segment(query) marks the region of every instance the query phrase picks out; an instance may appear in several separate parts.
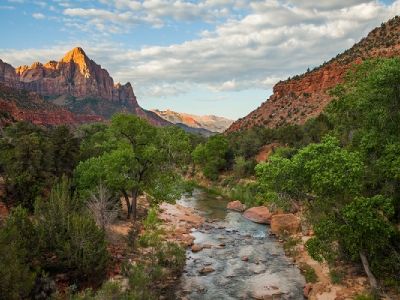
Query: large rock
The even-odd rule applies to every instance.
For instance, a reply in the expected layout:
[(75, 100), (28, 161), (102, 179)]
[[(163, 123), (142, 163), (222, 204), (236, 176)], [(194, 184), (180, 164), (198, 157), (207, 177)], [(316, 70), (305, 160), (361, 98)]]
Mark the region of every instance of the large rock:
[(192, 252), (196, 253), (194, 252), (198, 252), (200, 251), (204, 248), (203, 245), (199, 244), (194, 244), (194, 246), (193, 244), (191, 248)]
[(246, 209), (246, 205), (241, 203), (240, 201), (236, 200), (237, 201), (232, 201), (227, 204), (227, 209), (233, 210), (238, 212), (242, 212)]
[(272, 216), (268, 208), (264, 206), (261, 206), (257, 207), (253, 207), (249, 209), (246, 210), (243, 215), (246, 218), (254, 222), (264, 224), (269, 224)]
[(300, 218), (296, 216), (293, 214), (278, 214), (271, 217), (271, 232), (277, 235), (280, 234), (285, 233), (290, 234), (294, 234), (300, 231), (300, 227), (301, 223)]

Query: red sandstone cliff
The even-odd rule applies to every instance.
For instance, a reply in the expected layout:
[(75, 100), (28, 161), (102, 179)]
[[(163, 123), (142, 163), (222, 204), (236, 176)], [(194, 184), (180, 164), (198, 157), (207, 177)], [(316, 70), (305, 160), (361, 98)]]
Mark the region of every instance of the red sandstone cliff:
[(331, 100), (331, 98), (328, 94), (329, 89), (342, 82), (345, 75), (354, 63), (359, 63), (363, 60), (374, 57), (389, 57), (400, 56), (400, 17), (395, 17), (372, 31), (364, 38), (350, 49), (341, 54), (314, 70), (288, 80), (277, 83), (273, 89), (273, 95), (258, 108), (245, 117), (238, 120), (231, 125), (226, 132), (232, 132), (250, 128), (254, 126), (265, 126), (273, 128), (281, 126), (286, 123), (297, 124), (302, 124), (310, 118), (319, 115)]
[(27, 121), (37, 125), (73, 125), (91, 122), (98, 122), (104, 120), (101, 117), (94, 115), (75, 114), (64, 108), (45, 101), (42, 97), (35, 93), (24, 90), (20, 90), (0, 84), (0, 127), (16, 121)]
[[(64, 110), (68, 109), (71, 113), (97, 116), (96, 119), (109, 118), (113, 114), (119, 112), (126, 112), (135, 114), (146, 119), (151, 123), (159, 126), (170, 125), (170, 123), (154, 114), (143, 109), (138, 104), (132, 86), (129, 82), (124, 85), (119, 83), (115, 84), (112, 78), (107, 71), (88, 57), (82, 48), (78, 47), (68, 52), (60, 61), (50, 61), (45, 64), (36, 62), (29, 66), (20, 66), (15, 69), (10, 65), (0, 60), (0, 83), (11, 88), (30, 91), (51, 99), (51, 101), (64, 107)], [(34, 112), (30, 119), (40, 119), (40, 111)], [(43, 123), (53, 122), (47, 118), (43, 116)], [(24, 112), (29, 115), (29, 110)], [(69, 123), (68, 118), (65, 123)]]

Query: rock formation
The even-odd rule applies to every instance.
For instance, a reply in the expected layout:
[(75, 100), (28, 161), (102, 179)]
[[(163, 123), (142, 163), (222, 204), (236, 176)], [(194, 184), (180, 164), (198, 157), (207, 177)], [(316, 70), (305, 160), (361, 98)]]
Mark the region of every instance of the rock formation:
[(333, 87), (342, 82), (345, 75), (355, 63), (359, 63), (366, 59), (374, 57), (389, 57), (400, 56), (400, 17), (396, 17), (392, 19), (370, 32), (366, 38), (364, 38), (350, 49), (339, 55), (328, 62), (311, 71), (284, 81), (278, 83), (274, 86), (272, 96), (258, 108), (245, 117), (238, 120), (231, 125), (227, 132), (232, 132), (250, 128), (254, 126), (264, 126), (272, 128), (281, 126), (285, 124), (302, 124), (307, 120), (320, 114), (327, 105), (332, 99), (328, 92)]
[(42, 97), (35, 93), (24, 90), (19, 90), (0, 84), (0, 127), (16, 121), (27, 121), (37, 125), (72, 125), (91, 122), (98, 122), (104, 120), (99, 116), (95, 115), (75, 114), (65, 108), (56, 105), (45, 101)]
[(154, 125), (169, 125), (170, 123), (154, 114), (143, 109), (139, 106), (131, 84), (127, 83), (123, 85), (119, 83), (115, 84), (112, 78), (107, 71), (88, 57), (82, 48), (78, 47), (68, 52), (60, 61), (50, 61), (45, 64), (38, 62), (33, 63), (31, 66), (21, 66), (14, 69), (12, 66), (0, 60), (0, 83), (11, 88), (30, 91), (45, 97), (50, 101), (69, 109), (72, 113), (95, 115), (108, 118), (113, 114), (117, 112), (129, 112), (140, 116), (147, 119)]
[(151, 110), (155, 113), (164, 119), (172, 123), (177, 124), (183, 124), (192, 128), (196, 128), (205, 129), (211, 132), (222, 132), (228, 128), (234, 121), (226, 118), (213, 115), (208, 115), (200, 116), (191, 114), (175, 112), (170, 110), (161, 111), (159, 110)]

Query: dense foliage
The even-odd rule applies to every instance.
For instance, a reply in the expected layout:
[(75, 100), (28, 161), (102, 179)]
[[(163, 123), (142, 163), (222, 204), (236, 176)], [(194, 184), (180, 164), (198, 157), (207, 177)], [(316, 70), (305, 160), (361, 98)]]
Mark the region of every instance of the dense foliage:
[[(110, 124), (92, 124), (73, 129), (64, 126), (49, 128), (40, 127), (25, 123), (16, 123), (2, 129), (0, 140), (0, 171), (6, 190), (1, 199), (11, 208), (11, 213), (0, 227), (0, 299), (48, 299), (56, 290), (54, 281), (60, 274), (62, 279), (76, 288), (91, 285), (98, 286), (105, 277), (110, 260), (106, 236), (107, 228), (120, 213), (120, 197), (125, 198), (129, 214), (136, 215), (136, 199), (145, 192), (152, 205), (161, 200), (172, 201), (179, 197), (186, 187), (182, 179), (182, 174), (188, 171), (192, 149), (201, 139), (187, 134), (177, 127), (155, 128), (140, 118), (130, 115), (120, 114), (114, 116)], [(153, 295), (152, 285), (155, 279), (161, 281), (165, 274), (159, 273), (161, 269), (181, 270), (185, 259), (184, 251), (175, 244), (165, 243), (157, 236), (154, 256), (157, 262), (154, 266), (145, 265), (129, 271), (127, 275), (133, 280), (143, 277), (148, 288), (125, 294), (128, 299), (137, 299), (142, 292)], [(158, 278), (149, 278), (147, 273), (150, 267)], [(107, 293), (108, 285), (97, 294)]]
[[(348, 75), (346, 82), (333, 90), (334, 101), (326, 109), (327, 124), (332, 124), (329, 134), (318, 143), (312, 143), (304, 147), (278, 153), (271, 157), (268, 162), (258, 165), (256, 169), (261, 189), (265, 199), (288, 206), (300, 202), (308, 208), (309, 221), (314, 227), (315, 237), (308, 241), (307, 247), (311, 255), (316, 259), (333, 263), (338, 257), (362, 263), (374, 289), (376, 286), (374, 275), (383, 280), (387, 286), (400, 282), (400, 235), (398, 227), (400, 219), (400, 178), (399, 174), (400, 124), (400, 95), (399, 91), (400, 73), (400, 59), (379, 59), (365, 62)], [(318, 138), (311, 141), (318, 142)]]
[(39, 196), (43, 196), (46, 192), (59, 177), (63, 175), (71, 176), (73, 170), (78, 160), (79, 150), (79, 142), (67, 127), (62, 126), (46, 130), (27, 123), (17, 123), (4, 129), (0, 141), (0, 163), (7, 190), (6, 199), (16, 204), (20, 204), (33, 211), (34, 201)]

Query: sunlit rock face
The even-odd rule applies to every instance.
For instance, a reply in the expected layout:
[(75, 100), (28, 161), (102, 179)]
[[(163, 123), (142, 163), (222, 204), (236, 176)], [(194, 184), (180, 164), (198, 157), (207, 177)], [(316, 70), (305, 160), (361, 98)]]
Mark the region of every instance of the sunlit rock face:
[(131, 105), (136, 107), (138, 106), (134, 92), (130, 83), (123, 85), (114, 83), (113, 79), (106, 70), (89, 58), (81, 47), (77, 47), (68, 52), (60, 61), (50, 61), (45, 64), (38, 62), (33, 63), (31, 66), (22, 66), (18, 67), (14, 70), (11, 66), (2, 62), (0, 64), (0, 80), (13, 87), (22, 88), (32, 91), (44, 96), (57, 96), (66, 95), (74, 97), (78, 99), (91, 98), (95, 98)]
[[(131, 113), (141, 117), (147, 120), (152, 124), (158, 126), (163, 126), (172, 124), (153, 113), (145, 110), (139, 106), (132, 86), (129, 82), (125, 84), (114, 83), (113, 79), (106, 70), (89, 58), (81, 47), (76, 47), (64, 55), (60, 61), (50, 61), (45, 64), (38, 62), (33, 63), (31, 66), (20, 66), (16, 68), (0, 60), (0, 83), (4, 86), (18, 90), (25, 90), (48, 98), (52, 102), (69, 110), (68, 114), (88, 115), (96, 118), (97, 120), (110, 118), (115, 113), (122, 112)], [(34, 118), (39, 120), (40, 110), (33, 112), (28, 109), (24, 109), (25, 114), (31, 115), (30, 119)], [(72, 116), (67, 123), (74, 122)], [(46, 124), (48, 118), (43, 119), (43, 123)]]

